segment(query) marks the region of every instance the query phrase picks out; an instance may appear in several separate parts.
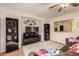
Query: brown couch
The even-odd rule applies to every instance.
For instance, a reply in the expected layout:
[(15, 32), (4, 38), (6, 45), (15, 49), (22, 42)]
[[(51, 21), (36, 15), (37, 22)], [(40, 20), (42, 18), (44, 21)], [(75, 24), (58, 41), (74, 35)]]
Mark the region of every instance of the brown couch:
[(79, 53), (72, 52), (70, 51), (65, 51), (67, 52), (63, 52), (55, 56), (79, 56)]

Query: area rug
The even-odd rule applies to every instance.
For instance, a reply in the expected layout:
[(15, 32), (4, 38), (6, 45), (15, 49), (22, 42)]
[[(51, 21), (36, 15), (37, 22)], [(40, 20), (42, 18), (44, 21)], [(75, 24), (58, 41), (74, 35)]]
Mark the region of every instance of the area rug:
[(51, 41), (45, 41), (43, 42), (39, 42), (27, 45), (26, 44), (23, 48), (23, 51), (25, 56), (29, 56), (27, 55), (31, 52), (35, 52), (39, 50), (40, 49), (59, 49), (63, 47), (64, 45)]

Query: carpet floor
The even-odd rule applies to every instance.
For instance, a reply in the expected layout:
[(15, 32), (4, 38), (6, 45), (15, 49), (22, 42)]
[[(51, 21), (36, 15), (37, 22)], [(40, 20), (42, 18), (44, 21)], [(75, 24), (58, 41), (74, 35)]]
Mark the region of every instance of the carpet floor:
[(43, 42), (38, 42), (33, 44), (27, 45), (26, 44), (23, 48), (24, 55), (26, 56), (31, 52), (35, 52), (39, 50), (40, 49), (44, 49), (42, 48), (47, 49), (59, 49), (63, 47), (64, 45), (51, 41), (45, 41)]

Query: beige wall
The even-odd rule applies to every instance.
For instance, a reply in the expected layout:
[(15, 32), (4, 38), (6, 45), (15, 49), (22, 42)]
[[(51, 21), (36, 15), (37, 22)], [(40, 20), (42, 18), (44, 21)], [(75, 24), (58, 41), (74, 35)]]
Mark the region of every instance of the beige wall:
[[(50, 31), (51, 37), (50, 35), (51, 40), (64, 44), (67, 43), (65, 41), (66, 37), (72, 37), (70, 36), (75, 37), (77, 37), (79, 34), (79, 26), (77, 26), (77, 24), (79, 21), (79, 12), (74, 12), (76, 13), (67, 14), (57, 17), (50, 19), (50, 22), (49, 20), (51, 27), (50, 26), (51, 31), (50, 29), (51, 33)], [(72, 26), (72, 32), (54, 32), (54, 22), (64, 20), (68, 20), (69, 19), (73, 19)]]
[[(19, 47), (21, 47), (22, 37), (22, 35), (25, 30), (25, 26), (27, 26), (22, 22), (25, 22), (23, 21), (27, 19), (22, 19), (21, 16), (33, 18), (40, 20), (39, 25), (38, 24), (40, 32), (39, 33), (41, 36), (41, 41), (44, 41), (44, 23), (49, 23), (50, 25), (50, 39), (57, 42), (64, 44), (65, 44), (65, 38), (71, 36), (75, 37), (79, 35), (79, 26), (77, 26), (77, 22), (79, 22), (79, 12), (77, 12), (69, 14), (64, 15), (47, 20), (49, 19), (45, 19), (31, 14), (30, 14), (20, 11), (6, 8), (0, 7), (0, 51), (2, 52), (6, 51), (6, 47), (5, 49), (6, 45), (6, 28), (5, 24), (6, 26), (5, 22), (6, 24), (5, 19), (7, 17), (15, 18), (19, 19)], [(72, 32), (54, 32), (54, 23), (52, 22), (64, 20), (68, 20), (69, 19), (74, 19), (72, 26), (74, 26), (72, 28)]]
[[(1, 18), (0, 20), (0, 38), (1, 36)], [(1, 48), (1, 42), (0, 44), (0, 50)], [(0, 39), (1, 41), (1, 37)]]
[(42, 42), (44, 38), (43, 33), (43, 27), (44, 21), (45, 19), (34, 15), (30, 14), (20, 11), (12, 9), (11, 9), (0, 7), (0, 19), (1, 23), (0, 24), (1, 24), (0, 29), (1, 30), (0, 33), (1, 34), (0, 37), (0, 52), (5, 52), (6, 50), (6, 28), (5, 24), (6, 26), (6, 22), (5, 18), (8, 17), (15, 18), (19, 19), (19, 47), (21, 47), (22, 39), (22, 35), (25, 30), (25, 29), (24, 26), (25, 28), (24, 19), (21, 18), (21, 16), (33, 18), (40, 20), (39, 24), (40, 22), (40, 25), (38, 25), (39, 27), (40, 32), (39, 33), (41, 36), (41, 40)]

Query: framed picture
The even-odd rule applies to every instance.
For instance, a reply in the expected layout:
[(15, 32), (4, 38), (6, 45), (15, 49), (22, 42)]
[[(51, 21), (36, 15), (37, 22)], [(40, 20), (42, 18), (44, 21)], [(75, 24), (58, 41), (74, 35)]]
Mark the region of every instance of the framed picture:
[(71, 20), (66, 20), (54, 22), (54, 31), (57, 32), (72, 32), (72, 21), (74, 20), (69, 19)]

